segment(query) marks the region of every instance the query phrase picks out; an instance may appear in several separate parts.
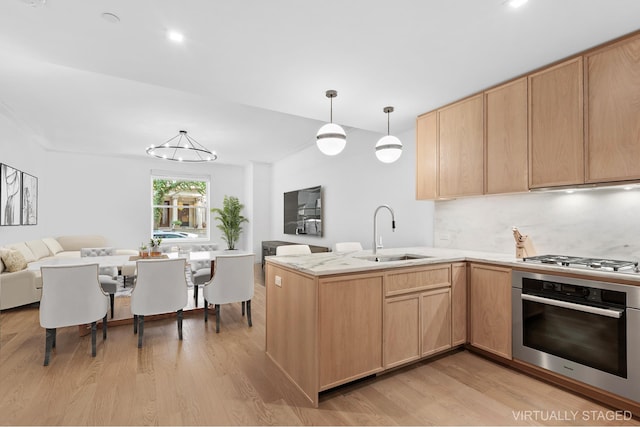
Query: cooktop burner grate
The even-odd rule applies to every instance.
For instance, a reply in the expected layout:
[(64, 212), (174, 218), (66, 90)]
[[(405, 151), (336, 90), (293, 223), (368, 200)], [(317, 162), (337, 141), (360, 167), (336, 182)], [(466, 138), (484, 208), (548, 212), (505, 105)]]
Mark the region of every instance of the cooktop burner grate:
[(552, 264), (569, 267), (574, 266), (586, 267), (596, 269), (600, 269), (616, 271), (635, 268), (638, 266), (638, 262), (630, 261), (593, 258), (558, 255), (541, 255), (539, 256), (525, 257), (522, 261), (529, 262), (537, 262), (547, 264)]

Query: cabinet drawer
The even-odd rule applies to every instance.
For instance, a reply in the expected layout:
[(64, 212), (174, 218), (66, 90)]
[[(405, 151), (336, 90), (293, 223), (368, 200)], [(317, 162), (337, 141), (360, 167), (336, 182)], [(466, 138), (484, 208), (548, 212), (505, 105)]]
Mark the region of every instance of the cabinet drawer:
[(424, 267), (415, 270), (400, 272), (390, 272), (385, 275), (385, 295), (389, 296), (447, 286), (450, 286), (450, 264), (442, 265), (430, 267)]

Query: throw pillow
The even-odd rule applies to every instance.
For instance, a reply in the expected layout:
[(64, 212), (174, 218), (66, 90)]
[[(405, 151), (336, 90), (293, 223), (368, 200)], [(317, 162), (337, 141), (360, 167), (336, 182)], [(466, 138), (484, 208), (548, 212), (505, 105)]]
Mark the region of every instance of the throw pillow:
[(2, 251), (2, 260), (8, 272), (13, 272), (20, 271), (26, 269), (27, 264), (26, 260), (24, 256), (20, 251), (16, 250), (12, 250), (8, 251)]
[(64, 250), (63, 248), (57, 240), (53, 238), (44, 238), (42, 240), (49, 249), (53, 255), (55, 255), (60, 252)]

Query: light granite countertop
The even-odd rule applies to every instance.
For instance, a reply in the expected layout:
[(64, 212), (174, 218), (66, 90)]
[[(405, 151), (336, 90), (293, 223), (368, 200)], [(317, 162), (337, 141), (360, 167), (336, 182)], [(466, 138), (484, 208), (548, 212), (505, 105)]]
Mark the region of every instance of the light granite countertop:
[(410, 255), (420, 256), (425, 258), (380, 262), (365, 259), (373, 255), (371, 250), (341, 253), (331, 252), (315, 253), (307, 255), (273, 256), (266, 257), (266, 261), (315, 276), (323, 276), (348, 273), (363, 272), (385, 269), (457, 262), (472, 262), (489, 263), (514, 268), (522, 268), (539, 271), (550, 274), (557, 272), (580, 274), (591, 276), (594, 280), (603, 279), (615, 279), (640, 283), (640, 273), (629, 270), (622, 272), (604, 271), (582, 267), (567, 267), (545, 264), (525, 262), (516, 258), (514, 254), (509, 254), (452, 249), (424, 247), (410, 247), (406, 248), (381, 249), (376, 252), (379, 257), (389, 256)]

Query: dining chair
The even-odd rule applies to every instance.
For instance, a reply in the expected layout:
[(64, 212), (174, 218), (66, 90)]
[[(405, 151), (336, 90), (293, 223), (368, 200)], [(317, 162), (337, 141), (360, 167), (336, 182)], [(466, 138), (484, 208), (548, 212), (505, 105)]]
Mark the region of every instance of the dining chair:
[(311, 251), (309, 245), (284, 245), (276, 247), (276, 256), (283, 255), (294, 255), (307, 254), (311, 254)]
[(198, 295), (199, 287), (202, 286), (211, 279), (211, 260), (195, 260), (190, 262), (191, 270), (191, 280), (193, 284), (195, 306), (198, 307)]
[(185, 274), (186, 260), (183, 258), (172, 259), (137, 260), (137, 278), (132, 291), (130, 301), (131, 311), (134, 317), (134, 333), (138, 333), (138, 348), (142, 347), (144, 327), (144, 316), (168, 313), (175, 311), (177, 315), (177, 322), (179, 339), (183, 340), (182, 331), (183, 309), (187, 304), (187, 283)]
[(359, 251), (363, 250), (363, 248), (360, 242), (340, 242), (335, 244), (335, 252), (348, 252)]
[(44, 367), (49, 365), (51, 351), (56, 345), (56, 334), (57, 328), (87, 324), (91, 323), (91, 351), (92, 357), (96, 357), (96, 339), (97, 321), (102, 318), (103, 340), (107, 338), (107, 314), (109, 307), (109, 299), (107, 295), (102, 289), (98, 280), (99, 264), (86, 264), (84, 265), (54, 266), (41, 266), (42, 288), (42, 295), (39, 310), (40, 325), (46, 329)]
[(240, 254), (236, 255), (223, 255), (217, 256), (215, 260), (214, 273), (212, 279), (203, 286), (204, 305), (205, 303), (204, 318), (205, 322), (208, 322), (208, 303), (214, 304), (216, 317), (216, 333), (219, 333), (221, 316), (220, 305), (237, 302), (242, 302), (242, 316), (245, 316), (245, 302), (248, 324), (250, 328), (252, 326), (251, 309), (251, 300), (254, 294), (254, 254)]
[[(110, 300), (111, 318), (114, 318), (114, 312), (115, 294), (117, 291), (118, 284), (117, 280), (118, 272), (118, 268), (114, 266), (106, 266), (108, 267), (99, 266), (99, 281), (102, 288), (109, 296)], [(80, 253), (81, 257), (111, 256), (115, 254), (114, 248), (105, 247), (107, 248), (81, 248)]]

